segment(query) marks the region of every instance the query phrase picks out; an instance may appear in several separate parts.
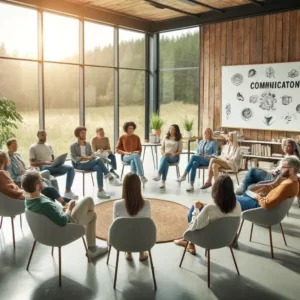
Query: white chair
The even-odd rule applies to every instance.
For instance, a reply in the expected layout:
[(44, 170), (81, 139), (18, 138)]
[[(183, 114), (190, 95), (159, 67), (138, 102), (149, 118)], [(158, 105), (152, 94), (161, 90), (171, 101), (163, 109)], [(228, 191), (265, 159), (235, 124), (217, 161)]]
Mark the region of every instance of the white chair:
[(108, 264), (111, 251), (111, 247), (113, 247), (117, 250), (116, 263), (114, 282), (113, 288), (116, 289), (117, 271), (118, 271), (119, 253), (120, 251), (125, 252), (141, 252), (148, 251), (150, 260), (153, 279), (155, 290), (157, 289), (152, 258), (151, 251), (156, 242), (156, 227), (152, 219), (148, 218), (129, 218), (121, 217), (116, 219), (115, 219), (111, 226), (110, 226), (108, 239), (109, 249), (107, 260), (107, 264)]
[(22, 221), (21, 214), (24, 213), (25, 209), (25, 205), (24, 200), (13, 199), (6, 196), (2, 193), (0, 193), (0, 215), (1, 217), (0, 228), (2, 227), (3, 217), (10, 217), (11, 219), (12, 232), (13, 240), (13, 246), (15, 250), (15, 238), (14, 221), (14, 217), (18, 215), (20, 215), (20, 225), (22, 229)]
[[(187, 230), (184, 234), (184, 239), (201, 247), (206, 249), (208, 270), (208, 287), (210, 287), (210, 250), (215, 249), (221, 248), (229, 246), (233, 259), (238, 275), (240, 275), (239, 272), (231, 245), (233, 241), (236, 236), (240, 221), (240, 217), (225, 217), (214, 221), (204, 228), (199, 230), (191, 231)], [(179, 267), (181, 267), (187, 249), (188, 243), (187, 243), (181, 259)]]
[[(120, 179), (121, 180), (122, 180), (124, 169), (126, 166), (129, 166), (130, 168), (131, 164), (129, 163), (127, 163), (123, 161), (123, 156), (121, 157), (122, 169)], [(142, 170), (143, 168), (143, 163), (142, 165)], [(144, 183), (142, 184), (143, 186), (144, 188)]]
[(238, 185), (239, 185), (239, 183), (238, 174), (240, 170), (236, 171), (231, 170), (233, 169), (228, 169), (220, 168), (219, 171), (220, 173), (231, 174), (235, 174)]
[(53, 222), (47, 217), (41, 214), (35, 213), (30, 211), (26, 209), (25, 213), (28, 224), (32, 232), (33, 236), (35, 240), (31, 251), (26, 270), (28, 271), (32, 256), (35, 248), (36, 242), (52, 247), (52, 256), (53, 254), (53, 248), (58, 246), (59, 266), (59, 286), (61, 286), (61, 247), (66, 245), (80, 238), (82, 238), (86, 252), (87, 257), (89, 262), (88, 249), (84, 238), (85, 232), (84, 226), (77, 224), (69, 223), (65, 226), (59, 226)]
[(92, 170), (85, 170), (75, 169), (74, 167), (75, 172), (77, 173), (81, 173), (83, 177), (82, 176), (83, 180), (82, 182), (83, 186), (83, 197), (85, 194), (85, 174), (91, 174), (92, 181), (93, 187), (94, 185), (93, 172), (96, 172)]
[(245, 220), (252, 222), (251, 230), (250, 235), (250, 242), (252, 239), (253, 228), (254, 224), (265, 226), (269, 227), (269, 232), (271, 252), (271, 257), (274, 258), (273, 250), (272, 233), (271, 227), (279, 223), (281, 230), (285, 245), (287, 245), (281, 222), (284, 219), (292, 205), (294, 200), (294, 196), (293, 198), (289, 198), (284, 201), (274, 208), (268, 210), (261, 207), (248, 210), (242, 213), (242, 222), (239, 231), (238, 235), (240, 235), (241, 230)]
[(180, 157), (178, 161), (179, 162), (173, 163), (168, 163), (169, 167), (173, 167), (172, 166), (176, 167), (176, 172), (178, 180), (180, 176), (179, 164), (180, 162)]
[(202, 185), (204, 185), (205, 175), (205, 170), (209, 169), (208, 168), (208, 166), (199, 166), (198, 169), (198, 178), (200, 178), (200, 170), (202, 170)]

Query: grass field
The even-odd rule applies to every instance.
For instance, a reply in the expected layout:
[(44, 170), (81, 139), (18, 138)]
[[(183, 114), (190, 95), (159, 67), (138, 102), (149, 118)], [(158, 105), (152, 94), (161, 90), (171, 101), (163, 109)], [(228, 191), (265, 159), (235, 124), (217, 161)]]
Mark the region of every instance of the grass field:
[[(73, 132), (75, 128), (79, 125), (79, 112), (75, 109), (46, 109), (46, 119), (45, 119), (47, 135), (47, 142), (52, 145), (54, 152), (56, 156), (65, 152), (69, 152), (69, 146), (75, 139)], [(86, 108), (86, 115), (87, 139), (89, 140), (94, 136), (96, 127), (104, 127), (106, 134), (113, 144), (113, 107), (109, 106)], [(182, 125), (185, 116), (195, 120), (197, 125), (197, 117), (198, 109), (197, 105), (179, 103), (180, 102), (162, 104), (160, 108), (161, 112), (161, 116), (165, 123), (162, 129), (162, 134), (165, 134), (171, 124), (177, 123), (183, 131)], [(37, 140), (36, 133), (39, 127), (38, 116), (38, 111), (33, 111), (29, 112), (20, 112), (25, 122), (20, 124), (16, 135), (19, 146), (18, 152), (22, 155), (26, 163), (28, 162), (28, 152), (29, 146)], [(122, 126), (125, 121), (134, 121), (137, 125), (136, 133), (144, 140), (144, 106), (125, 106), (120, 108), (120, 126), (119, 133), (123, 134)], [(193, 133), (197, 135), (197, 126), (194, 126)]]

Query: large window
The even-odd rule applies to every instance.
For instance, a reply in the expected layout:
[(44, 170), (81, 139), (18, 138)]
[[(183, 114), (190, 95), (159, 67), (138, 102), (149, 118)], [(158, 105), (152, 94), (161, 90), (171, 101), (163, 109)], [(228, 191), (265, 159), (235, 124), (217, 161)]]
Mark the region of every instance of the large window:
[(199, 58), (200, 54), (199, 49), (199, 28), (174, 31), (160, 34), (160, 51), (159, 64), (160, 68), (159, 79), (160, 116), (166, 121), (162, 132), (166, 132), (170, 125), (174, 123), (178, 124), (183, 132), (183, 123), (184, 119), (194, 120), (194, 126), (192, 132), (194, 135), (198, 135), (198, 118), (199, 96)]

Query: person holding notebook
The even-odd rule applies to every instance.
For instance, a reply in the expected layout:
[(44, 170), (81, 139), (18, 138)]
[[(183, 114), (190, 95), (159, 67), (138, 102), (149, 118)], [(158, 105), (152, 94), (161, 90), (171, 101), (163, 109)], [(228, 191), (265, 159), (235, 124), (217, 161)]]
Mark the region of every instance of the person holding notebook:
[(64, 164), (54, 167), (51, 166), (54, 160), (54, 154), (51, 145), (46, 143), (47, 136), (46, 131), (40, 129), (37, 133), (38, 141), (30, 146), (29, 155), (30, 163), (32, 167), (39, 167), (41, 171), (45, 170), (49, 170), (51, 175), (62, 175), (67, 174), (66, 181), (66, 187), (65, 191), (64, 196), (69, 198), (76, 199), (79, 197), (70, 190), (72, 186), (75, 174), (74, 167)]

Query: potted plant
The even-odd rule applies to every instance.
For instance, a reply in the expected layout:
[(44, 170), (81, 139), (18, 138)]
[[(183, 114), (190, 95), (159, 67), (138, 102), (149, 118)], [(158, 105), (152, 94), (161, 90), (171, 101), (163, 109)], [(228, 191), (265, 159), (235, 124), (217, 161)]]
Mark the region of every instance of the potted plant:
[(17, 111), (16, 105), (14, 102), (3, 97), (4, 98), (0, 98), (0, 150), (2, 147), (6, 142), (9, 138), (15, 137), (15, 134), (12, 132), (16, 129), (18, 129), (17, 122), (22, 122), (23, 120), (21, 116)]
[(158, 113), (153, 113), (150, 118), (150, 125), (152, 130), (152, 134), (159, 136), (161, 135), (161, 127), (162, 127), (164, 122), (163, 121), (160, 117)]
[(184, 120), (183, 124), (184, 130), (184, 137), (192, 137), (192, 133), (191, 131), (193, 126), (194, 120), (188, 120), (187, 117)]

